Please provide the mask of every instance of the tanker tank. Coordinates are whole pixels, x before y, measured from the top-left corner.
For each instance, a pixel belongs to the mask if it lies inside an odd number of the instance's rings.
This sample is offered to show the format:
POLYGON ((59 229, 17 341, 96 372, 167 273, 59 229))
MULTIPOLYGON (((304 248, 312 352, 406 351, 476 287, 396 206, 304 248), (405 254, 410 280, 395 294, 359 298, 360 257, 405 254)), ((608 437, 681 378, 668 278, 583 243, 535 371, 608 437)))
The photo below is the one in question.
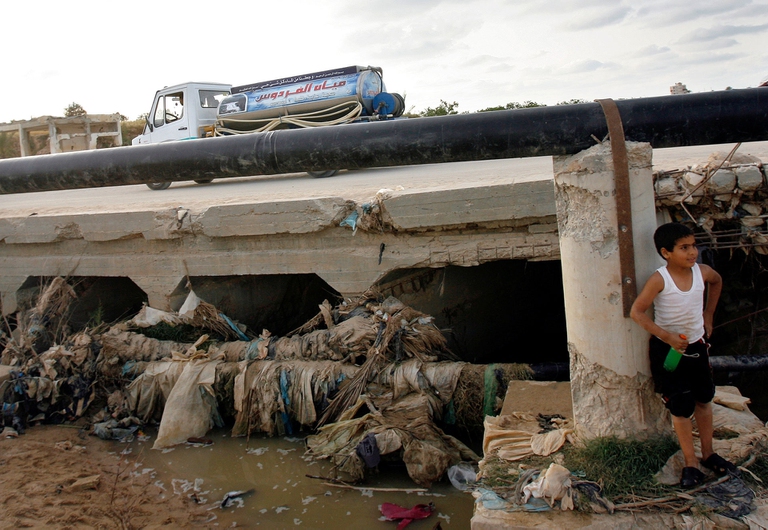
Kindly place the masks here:
POLYGON ((395 117, 402 115, 404 108, 403 98, 399 95, 386 93, 382 77, 382 69, 378 67, 352 66, 240 86, 232 88, 231 95, 222 100, 219 106, 215 128, 217 135, 238 134, 278 129, 322 126, 353 122, 364 118, 395 117))

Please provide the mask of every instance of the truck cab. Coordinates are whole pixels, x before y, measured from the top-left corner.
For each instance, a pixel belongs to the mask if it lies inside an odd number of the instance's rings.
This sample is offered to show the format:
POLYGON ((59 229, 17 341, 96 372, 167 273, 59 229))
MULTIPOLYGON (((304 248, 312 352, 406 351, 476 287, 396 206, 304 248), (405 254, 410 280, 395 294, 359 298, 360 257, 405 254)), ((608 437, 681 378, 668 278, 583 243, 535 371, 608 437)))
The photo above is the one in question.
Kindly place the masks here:
POLYGON ((219 102, 230 94, 231 85, 218 83, 206 83, 189 82, 167 87, 157 91, 150 111, 147 117, 143 133, 132 140, 133 145, 149 144, 170 141, 200 138, 205 136, 205 128, 213 126, 216 120, 219 102))

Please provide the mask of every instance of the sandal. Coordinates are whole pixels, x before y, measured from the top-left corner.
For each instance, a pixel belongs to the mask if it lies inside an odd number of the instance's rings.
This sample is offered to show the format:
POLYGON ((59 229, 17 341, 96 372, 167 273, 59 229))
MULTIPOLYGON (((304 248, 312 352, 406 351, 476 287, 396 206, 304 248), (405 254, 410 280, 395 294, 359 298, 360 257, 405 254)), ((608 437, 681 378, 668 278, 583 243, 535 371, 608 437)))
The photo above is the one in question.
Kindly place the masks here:
POLYGON ((695 467, 684 467, 682 471, 682 475, 681 479, 680 484, 682 488, 689 489, 699 485, 705 477, 703 473, 699 469, 695 467))
POLYGON ((712 453, 706 460, 701 460, 701 465, 711 470, 718 475, 721 476, 728 474, 735 476, 739 476, 740 472, 736 466, 723 458, 716 453, 712 453))

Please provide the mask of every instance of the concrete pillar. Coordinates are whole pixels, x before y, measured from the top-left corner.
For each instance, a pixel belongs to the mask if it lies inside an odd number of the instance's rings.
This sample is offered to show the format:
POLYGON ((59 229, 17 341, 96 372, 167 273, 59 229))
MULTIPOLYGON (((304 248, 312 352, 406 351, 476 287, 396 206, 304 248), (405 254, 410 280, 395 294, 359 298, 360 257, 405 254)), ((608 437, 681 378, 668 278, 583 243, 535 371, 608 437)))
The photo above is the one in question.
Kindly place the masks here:
POLYGON ((49 124, 49 139, 50 153, 52 154, 61 153, 60 139, 58 134, 56 125, 53 119, 50 119, 49 124))
POLYGON ((183 276, 132 276, 129 278, 146 293, 148 298, 148 305, 153 308, 166 311, 171 311, 170 300, 170 296, 182 280, 183 276))
POLYGON ((4 276, 0 276, 0 304, 2 312, 2 315, 9 315, 17 310, 17 290, 23 285, 27 278, 27 276, 4 276))
MULTIPOLYGON (((648 334, 624 314, 623 308, 613 165, 610 144, 606 142, 569 157, 555 157, 554 164, 556 203, 558 219, 574 414, 578 433, 587 438, 602 436, 636 437, 643 438, 670 431, 669 417, 658 396, 654 393, 648 357, 648 334)), ((656 224, 652 169, 652 150, 649 144, 626 142, 628 153, 637 287, 639 291, 658 264, 652 237, 656 224)))
POLYGON ((86 116, 84 119, 85 139, 86 141, 87 149, 92 150, 97 148, 98 135, 92 135, 91 126, 91 121, 86 116))
POLYGON ((19 125, 20 152, 22 157, 30 156, 31 150, 29 135, 29 130, 25 129, 22 125, 19 125))

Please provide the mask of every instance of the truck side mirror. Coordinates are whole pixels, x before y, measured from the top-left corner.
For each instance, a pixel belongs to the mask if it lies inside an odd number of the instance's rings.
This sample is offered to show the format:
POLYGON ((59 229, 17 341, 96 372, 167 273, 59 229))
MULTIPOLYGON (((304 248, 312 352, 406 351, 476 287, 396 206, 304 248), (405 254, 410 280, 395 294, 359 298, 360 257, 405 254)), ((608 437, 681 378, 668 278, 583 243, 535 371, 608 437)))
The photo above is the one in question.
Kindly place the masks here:
POLYGON ((149 119, 149 115, 146 115, 145 118, 145 122, 146 126, 149 130, 151 133, 153 130, 153 126, 149 119))

